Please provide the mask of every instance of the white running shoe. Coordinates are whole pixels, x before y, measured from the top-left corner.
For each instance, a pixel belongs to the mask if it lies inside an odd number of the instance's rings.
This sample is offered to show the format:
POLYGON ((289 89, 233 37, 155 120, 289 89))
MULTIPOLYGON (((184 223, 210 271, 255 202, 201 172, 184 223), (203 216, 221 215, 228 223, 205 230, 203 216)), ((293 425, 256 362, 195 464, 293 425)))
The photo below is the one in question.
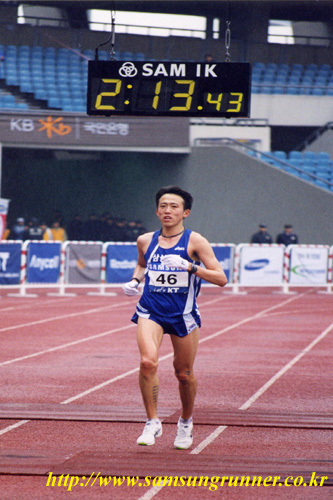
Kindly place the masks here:
POLYGON ((159 419, 151 419, 146 422, 143 432, 139 437, 137 440, 137 444, 140 445, 147 446, 154 445, 155 443, 155 439, 156 437, 160 437, 162 434, 162 425, 159 419))
POLYGON ((193 439, 193 420, 189 423, 183 423, 180 418, 179 418, 177 426, 177 434, 174 443, 175 448, 180 449, 187 449, 192 445, 193 439))

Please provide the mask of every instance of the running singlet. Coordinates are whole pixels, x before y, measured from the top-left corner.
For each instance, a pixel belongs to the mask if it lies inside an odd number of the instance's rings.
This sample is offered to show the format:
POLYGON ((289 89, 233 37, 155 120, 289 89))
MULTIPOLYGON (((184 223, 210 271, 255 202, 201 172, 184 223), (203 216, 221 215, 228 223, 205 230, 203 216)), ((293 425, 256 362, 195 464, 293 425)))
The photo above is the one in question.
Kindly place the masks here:
MULTIPOLYGON (((190 313, 197 310, 196 299, 200 289, 200 278, 181 269, 165 267, 161 262, 161 257, 170 254, 178 255, 190 262, 194 262, 189 256, 187 252, 189 239, 191 231, 186 228, 184 233, 174 247, 166 249, 159 246, 158 239, 160 231, 156 231, 153 235, 151 242, 145 254, 145 258, 147 265, 145 276, 145 283, 143 293, 137 307, 138 312, 153 312, 165 317, 173 317, 190 313)), ((195 262, 198 266, 201 262, 195 262)))

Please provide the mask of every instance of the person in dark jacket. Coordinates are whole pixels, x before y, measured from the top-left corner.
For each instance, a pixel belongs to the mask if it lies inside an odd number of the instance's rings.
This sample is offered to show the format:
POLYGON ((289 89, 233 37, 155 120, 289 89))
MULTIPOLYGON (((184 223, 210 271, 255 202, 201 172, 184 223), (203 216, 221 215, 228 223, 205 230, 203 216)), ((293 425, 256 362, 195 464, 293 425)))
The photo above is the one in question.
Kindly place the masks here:
POLYGON ((273 242, 272 236, 267 232, 267 225, 265 224, 259 224, 259 231, 253 235, 252 235, 251 239, 251 243, 268 244, 274 243, 273 242))
POLYGON ((278 235, 276 241, 279 244, 283 244, 286 246, 293 244, 298 244, 299 240, 298 241, 298 237, 293 231, 293 226, 290 224, 285 224, 284 227, 284 232, 279 234, 278 235))

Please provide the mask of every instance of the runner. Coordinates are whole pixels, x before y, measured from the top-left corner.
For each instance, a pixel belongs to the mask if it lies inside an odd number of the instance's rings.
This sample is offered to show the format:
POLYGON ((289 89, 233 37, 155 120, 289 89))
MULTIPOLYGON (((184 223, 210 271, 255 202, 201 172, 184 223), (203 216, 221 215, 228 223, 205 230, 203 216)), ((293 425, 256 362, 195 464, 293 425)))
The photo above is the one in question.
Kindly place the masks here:
POLYGON ((193 372, 193 366, 197 350, 201 321, 196 299, 199 292, 201 279, 222 287, 226 285, 227 279, 209 243, 203 236, 184 227, 184 220, 190 215, 193 199, 191 194, 176 186, 161 188, 156 195, 156 213, 163 227, 159 231, 146 233, 140 236, 137 241, 138 253, 138 261, 131 280, 122 286, 126 295, 135 295, 139 293, 138 286, 144 278, 143 292, 131 321, 137 323, 137 337, 141 360, 140 364, 139 383, 148 419, 142 434, 136 442, 140 445, 154 445, 156 437, 162 436, 162 425, 158 417, 157 410, 159 383, 157 374, 159 351, 164 333, 170 334, 174 352, 174 363, 175 374, 178 379, 182 410, 177 427, 177 434, 174 445, 177 449, 186 449, 191 446, 193 439, 193 426, 192 415, 197 387, 197 382, 193 372))

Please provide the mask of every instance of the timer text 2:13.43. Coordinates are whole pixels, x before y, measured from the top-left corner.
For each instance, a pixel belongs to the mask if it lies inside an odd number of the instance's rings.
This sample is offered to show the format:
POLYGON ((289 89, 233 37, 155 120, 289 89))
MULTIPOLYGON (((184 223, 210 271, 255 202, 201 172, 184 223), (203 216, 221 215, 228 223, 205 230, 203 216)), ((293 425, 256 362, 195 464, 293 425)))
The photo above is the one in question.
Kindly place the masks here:
POLYGON ((251 78, 251 68, 249 63, 156 62, 122 61, 88 61, 88 72, 87 115, 164 116, 215 117, 250 117, 251 78))

